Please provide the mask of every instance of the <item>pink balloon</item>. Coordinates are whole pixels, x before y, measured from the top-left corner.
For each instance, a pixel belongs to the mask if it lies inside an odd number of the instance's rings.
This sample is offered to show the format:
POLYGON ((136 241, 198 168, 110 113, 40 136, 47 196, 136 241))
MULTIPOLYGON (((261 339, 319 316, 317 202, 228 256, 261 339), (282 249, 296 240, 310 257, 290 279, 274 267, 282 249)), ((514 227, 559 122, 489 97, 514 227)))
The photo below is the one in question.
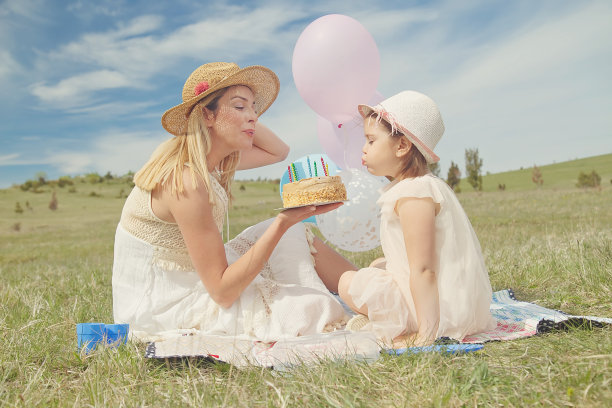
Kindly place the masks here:
POLYGON ((380 59, 378 49, 372 36, 358 21, 345 15, 333 14, 321 17, 307 26, 298 39, 293 53, 292 68, 294 80, 299 93, 306 103, 317 113, 336 125, 349 121, 357 104, 367 100, 375 92, 380 73, 380 59))
MULTIPOLYGON (((357 105, 355 105, 350 120, 347 121, 340 127, 319 116, 317 118, 317 131, 318 139, 325 153, 341 168, 345 169, 352 168, 362 170, 368 172, 361 162, 362 152, 362 148, 365 141, 363 127, 363 120, 357 109, 357 105)), ((372 106, 381 102, 384 98, 377 90, 370 98, 366 100, 366 104, 372 106)))

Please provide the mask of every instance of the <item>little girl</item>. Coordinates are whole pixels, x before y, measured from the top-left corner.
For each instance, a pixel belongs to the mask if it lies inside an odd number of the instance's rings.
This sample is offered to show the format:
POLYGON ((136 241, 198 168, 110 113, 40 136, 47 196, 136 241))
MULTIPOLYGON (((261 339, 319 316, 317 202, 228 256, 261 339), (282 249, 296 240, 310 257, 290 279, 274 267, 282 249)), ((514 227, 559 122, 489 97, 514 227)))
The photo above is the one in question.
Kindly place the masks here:
POLYGON ((394 181, 384 188, 377 203, 381 208, 381 243, 385 257, 374 261, 369 267, 344 273, 340 278, 339 289, 340 297, 358 314, 346 325, 349 330, 372 329, 380 339, 401 344, 407 342, 416 346, 431 344, 437 337, 449 337, 460 341, 467 335, 495 328, 495 322, 490 313, 492 291, 478 240, 468 218, 450 187, 444 181, 430 173, 427 164, 439 161, 433 150, 445 130, 437 105, 431 98, 414 91, 404 91, 387 99, 374 107, 359 104, 359 110, 364 119, 365 141, 362 160, 370 173, 390 178, 394 181))

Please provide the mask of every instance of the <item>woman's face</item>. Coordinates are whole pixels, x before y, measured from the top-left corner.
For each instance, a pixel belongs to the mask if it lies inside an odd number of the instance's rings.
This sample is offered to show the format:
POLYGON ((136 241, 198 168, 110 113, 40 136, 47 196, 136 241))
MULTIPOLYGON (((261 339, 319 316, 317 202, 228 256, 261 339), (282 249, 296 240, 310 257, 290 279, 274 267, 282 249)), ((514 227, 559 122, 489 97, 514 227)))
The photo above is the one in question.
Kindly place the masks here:
POLYGON ((222 143, 233 151, 238 150, 251 149, 255 132, 255 127, 258 117, 254 109, 254 93, 246 86, 239 85, 230 87, 219 100, 217 110, 213 112, 204 107, 204 113, 206 124, 214 140, 218 143, 222 143))

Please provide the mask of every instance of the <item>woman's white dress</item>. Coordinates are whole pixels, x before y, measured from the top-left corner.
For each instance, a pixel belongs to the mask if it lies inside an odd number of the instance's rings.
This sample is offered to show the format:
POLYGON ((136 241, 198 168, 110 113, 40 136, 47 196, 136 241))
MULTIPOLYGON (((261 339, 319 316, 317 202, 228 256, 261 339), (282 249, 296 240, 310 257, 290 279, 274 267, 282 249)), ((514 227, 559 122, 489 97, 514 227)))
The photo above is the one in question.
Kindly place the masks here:
POLYGON ((402 228, 395 207, 398 200, 405 197, 430 198, 441 207, 435 219, 435 230, 436 254, 439 260, 437 275, 440 315, 437 337, 448 337, 460 340, 467 335, 495 328, 495 322, 490 313, 492 290, 478 239, 466 214, 451 188, 439 178, 430 174, 423 176, 394 182, 385 187, 377 203, 381 208, 381 244, 386 260, 386 270, 371 267, 359 269, 349 287, 349 293, 358 307, 368 306, 369 327, 382 339, 389 341, 401 334, 417 332, 417 319, 409 281, 410 271, 402 228))
MULTIPOLYGON (((343 307, 327 289, 317 275, 313 262, 310 232, 300 223, 292 227, 285 233, 260 273, 229 308, 222 308, 211 299, 193 266, 177 224, 166 222, 153 215, 150 193, 135 186, 127 199, 116 231, 112 282, 114 319, 116 323, 129 323, 131 336, 145 341, 158 340, 189 328, 208 334, 236 335, 264 340, 271 340, 330 331, 344 324, 347 318, 343 307)), ((234 262, 251 247, 272 221, 268 220, 248 228, 224 246, 229 265, 234 262)), ((228 203, 226 192, 211 174, 212 188, 219 204, 213 207, 213 216, 221 234, 228 203)))

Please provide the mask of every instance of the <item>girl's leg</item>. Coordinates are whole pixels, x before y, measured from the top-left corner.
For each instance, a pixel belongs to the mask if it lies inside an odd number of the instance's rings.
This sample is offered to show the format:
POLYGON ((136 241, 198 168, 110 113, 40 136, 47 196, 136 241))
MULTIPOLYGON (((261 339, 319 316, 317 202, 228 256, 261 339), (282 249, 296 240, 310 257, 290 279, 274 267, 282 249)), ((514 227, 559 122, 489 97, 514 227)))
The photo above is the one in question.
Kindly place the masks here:
POLYGON ((341 275, 347 271, 354 271, 358 268, 337 252, 327 245, 319 238, 315 236, 313 244, 317 252, 313 254, 315 261, 315 268, 320 278, 330 292, 338 293, 338 285, 341 275))
POLYGON ((368 312, 367 307, 365 304, 360 308, 355 305, 351 296, 348 292, 352 281, 356 271, 352 270, 344 273, 340 278, 338 286, 338 292, 341 298, 352 310, 356 312, 367 316, 368 312))

